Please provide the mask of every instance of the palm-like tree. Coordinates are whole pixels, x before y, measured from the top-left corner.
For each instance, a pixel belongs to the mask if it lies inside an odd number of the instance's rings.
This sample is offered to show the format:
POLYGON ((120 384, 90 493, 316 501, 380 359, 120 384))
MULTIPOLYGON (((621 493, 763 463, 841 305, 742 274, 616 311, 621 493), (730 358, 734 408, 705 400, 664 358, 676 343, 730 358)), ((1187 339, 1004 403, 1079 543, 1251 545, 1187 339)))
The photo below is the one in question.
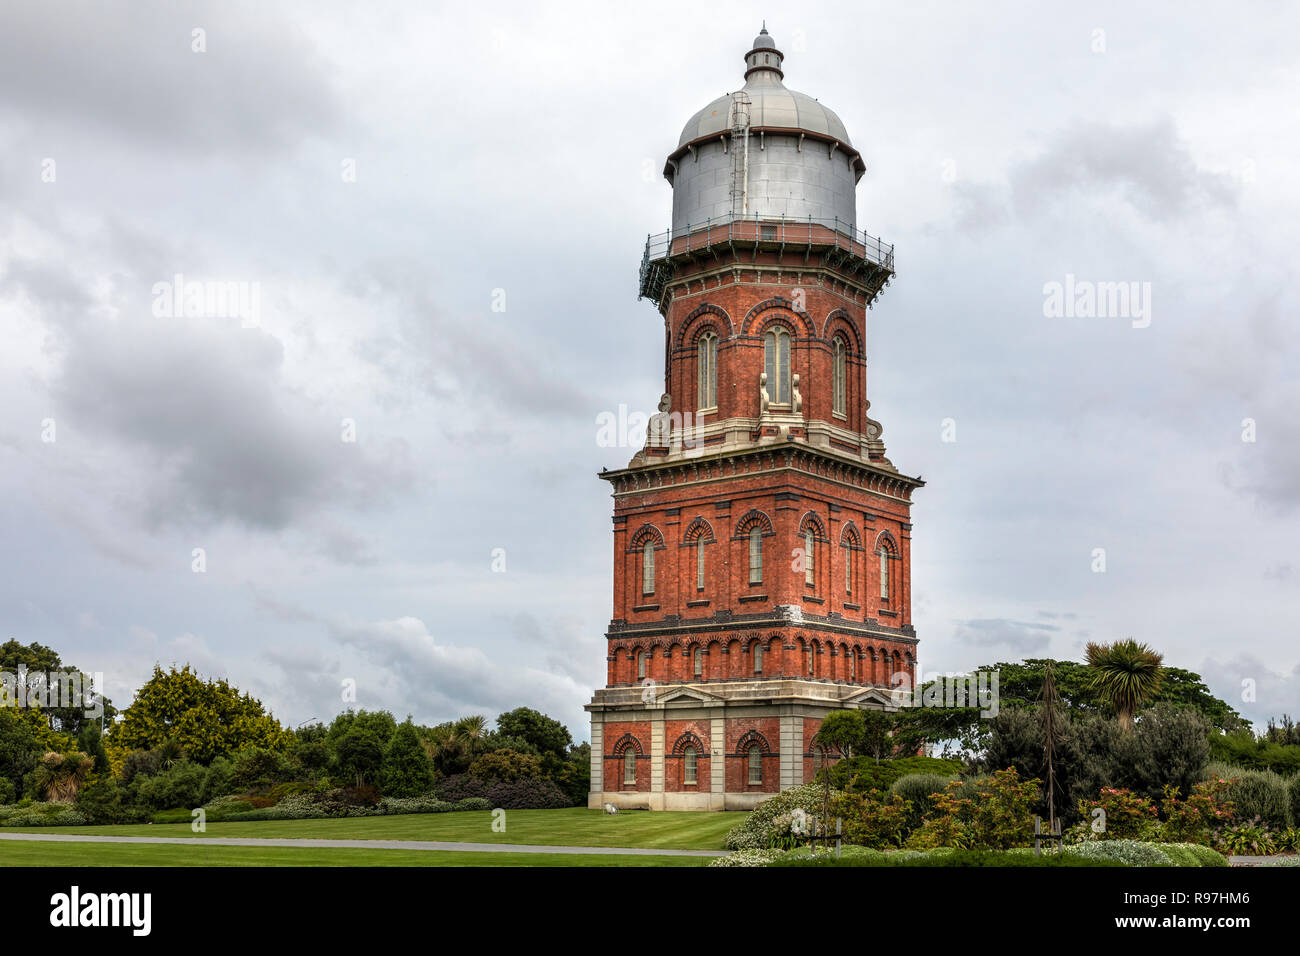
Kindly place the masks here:
POLYGON ((1087 662, 1093 670, 1091 686, 1115 707, 1121 729, 1127 731, 1132 729, 1134 716, 1142 706, 1152 699, 1159 689, 1163 680, 1162 656, 1147 645, 1129 638, 1109 645, 1090 642, 1086 648, 1087 662))
POLYGON ((93 759, 83 753, 77 752, 62 754, 55 752, 46 752, 34 770, 34 780, 39 790, 48 801, 62 803, 71 802, 93 766, 93 759))
POLYGON ((470 757, 472 758, 488 732, 488 722, 486 717, 482 715, 472 715, 460 719, 455 725, 455 735, 462 742, 470 757))

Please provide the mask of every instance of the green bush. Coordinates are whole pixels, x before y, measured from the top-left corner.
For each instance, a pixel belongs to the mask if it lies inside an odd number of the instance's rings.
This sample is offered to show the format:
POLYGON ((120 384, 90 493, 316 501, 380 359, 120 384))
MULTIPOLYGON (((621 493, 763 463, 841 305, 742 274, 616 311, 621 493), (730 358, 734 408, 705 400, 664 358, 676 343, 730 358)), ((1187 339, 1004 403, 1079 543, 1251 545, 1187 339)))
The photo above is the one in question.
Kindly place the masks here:
POLYGON ((1235 806, 1235 819, 1248 822, 1256 817, 1269 828, 1282 829, 1292 825, 1291 798, 1288 781, 1271 770, 1254 770, 1213 762, 1205 768, 1206 779, 1217 776, 1230 780, 1227 797, 1235 806))
POLYGON ((163 810, 181 807, 196 807, 201 805, 201 792, 208 769, 187 760, 182 760, 152 776, 139 779, 135 789, 137 801, 144 807, 154 810, 163 810))
POLYGON ((225 757, 217 757, 209 764, 200 789, 199 799, 205 804, 217 798, 231 793, 235 788, 232 781, 233 775, 233 763, 225 757))
POLYGON ((69 804, 38 802, 27 804, 19 804, 0 807, 0 826, 15 827, 70 826, 86 825, 89 821, 83 813, 69 804))
POLYGON ((1293 824, 1300 826, 1300 771, 1297 772, 1291 776, 1287 784, 1289 799, 1289 803, 1292 815, 1293 824))
POLYGON ((1090 867, 1123 866, 1122 862, 1105 858, 1088 858, 1064 854, 1053 854, 1036 857, 1017 851, 955 850, 945 847, 943 851, 904 851, 873 855, 844 855, 837 859, 833 854, 819 853, 814 856, 801 856, 783 855, 772 860, 769 866, 890 867, 1090 867))
POLYGON ((873 789, 888 790, 897 779, 910 774, 927 773, 948 776, 955 776, 961 773, 962 765, 959 760, 943 758, 919 757, 891 758, 878 761, 868 755, 837 761, 831 768, 831 785, 838 789, 853 789, 859 792, 868 792, 873 789))
POLYGON ((942 793, 956 777, 930 773, 912 773, 899 778, 890 787, 891 792, 910 804, 911 808, 905 818, 905 829, 909 832, 921 825, 923 816, 934 807, 930 797, 934 794, 942 793))
MULTIPOLYGON (((802 811, 811 827, 812 821, 820 819, 824 794, 823 788, 815 783, 790 788, 760 803, 743 822, 732 829, 727 835, 726 844, 727 849, 768 849, 791 840, 792 815, 797 810, 802 811)), ((834 802, 840 794, 832 790, 831 798, 834 802)))
POLYGON ((1063 847, 1061 855, 1079 857, 1091 860, 1113 860, 1128 866, 1164 867, 1174 865, 1170 856, 1163 852, 1161 845, 1133 840, 1119 839, 1096 841, 1063 847))
POLYGON ((1198 864, 1203 867, 1228 867, 1229 863, 1226 857, 1209 847, 1197 844, 1178 844, 1198 860, 1198 864))

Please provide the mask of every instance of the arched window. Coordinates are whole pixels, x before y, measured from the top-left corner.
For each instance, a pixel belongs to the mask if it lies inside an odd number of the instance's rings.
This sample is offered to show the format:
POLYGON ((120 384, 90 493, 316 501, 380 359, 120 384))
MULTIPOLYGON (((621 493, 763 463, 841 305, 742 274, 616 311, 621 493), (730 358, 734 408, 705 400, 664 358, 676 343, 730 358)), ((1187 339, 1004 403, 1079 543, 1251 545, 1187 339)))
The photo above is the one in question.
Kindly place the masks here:
POLYGON ((761 785, 762 781, 762 765, 761 761, 762 755, 760 746, 756 742, 748 747, 748 785, 761 785))
POLYGON ((844 550, 845 554, 844 560, 845 570, 845 593, 851 595, 853 590, 853 549, 846 545, 844 550))
POLYGON ((703 652, 701 648, 696 646, 693 651, 693 673, 696 678, 702 677, 703 667, 703 652))
POLYGON ((636 667, 637 679, 642 681, 646 676, 646 656, 643 650, 638 649, 636 652, 636 667))
POLYGON ((763 666, 764 646, 760 643, 756 643, 753 648, 753 671, 756 675, 762 673, 763 666))
POLYGON ((890 555, 886 546, 881 545, 880 550, 880 597, 883 602, 888 602, 890 595, 890 574, 889 563, 890 555))
POLYGON ((697 342, 697 411, 715 408, 717 404, 717 337, 712 331, 701 334, 697 342))
POLYGON ((687 785, 693 785, 697 783, 697 753, 693 746, 688 745, 684 748, 683 755, 683 782, 687 785))
POLYGON ((623 782, 625 786, 629 785, 634 786, 636 783, 636 771, 637 755, 633 746, 629 745, 625 750, 623 756, 624 771, 623 778, 623 782))
POLYGON ((844 340, 837 336, 834 340, 832 349, 833 355, 832 383, 833 403, 832 411, 837 416, 846 416, 846 358, 847 350, 844 340))
POLYGON ((815 586, 815 556, 816 544, 814 530, 810 527, 805 532, 805 583, 809 586, 815 586))
POLYGON ((653 595, 655 591, 655 558, 654 554, 655 548, 653 539, 646 541, 642 547, 643 556, 642 563, 642 583, 643 595, 653 595))
POLYGON ((705 539, 702 533, 696 540, 696 586, 698 591, 703 591, 705 587, 705 539))
POLYGON ((848 649, 847 653, 849 661, 849 665, 848 669, 850 682, 856 682, 856 664, 857 654, 856 649, 848 649))
POLYGON ((765 334, 765 367, 769 400, 771 404, 784 405, 791 403, 790 368, 790 336, 787 330, 777 326, 765 334))
POLYGON ((815 657, 815 650, 814 645, 810 644, 806 646, 807 662, 807 673, 810 677, 814 675, 815 657))
POLYGON ((762 538, 761 528, 756 525, 749 530, 749 584, 762 583, 763 567, 762 538))

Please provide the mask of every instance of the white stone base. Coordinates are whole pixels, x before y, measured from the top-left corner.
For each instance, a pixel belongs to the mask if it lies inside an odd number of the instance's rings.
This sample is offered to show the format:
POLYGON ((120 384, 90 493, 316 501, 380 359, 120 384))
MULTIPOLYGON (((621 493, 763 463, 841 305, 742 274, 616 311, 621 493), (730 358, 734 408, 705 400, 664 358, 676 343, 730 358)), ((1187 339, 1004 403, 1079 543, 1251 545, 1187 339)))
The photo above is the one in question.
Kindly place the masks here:
POLYGON ((725 793, 721 794, 682 792, 669 792, 659 793, 628 791, 590 793, 588 807, 592 809, 603 809, 606 804, 612 804, 620 810, 730 811, 752 811, 759 803, 776 795, 772 793, 725 793))

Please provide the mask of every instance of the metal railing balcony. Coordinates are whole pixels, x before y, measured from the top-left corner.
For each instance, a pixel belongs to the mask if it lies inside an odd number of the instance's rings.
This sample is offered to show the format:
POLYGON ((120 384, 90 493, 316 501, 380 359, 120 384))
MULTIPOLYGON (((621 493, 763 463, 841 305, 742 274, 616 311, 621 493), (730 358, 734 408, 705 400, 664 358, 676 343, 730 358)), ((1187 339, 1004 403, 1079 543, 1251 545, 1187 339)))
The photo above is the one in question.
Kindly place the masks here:
POLYGON ((839 250, 846 258, 859 260, 865 266, 874 266, 888 276, 894 275, 894 246, 855 228, 851 223, 841 220, 767 218, 728 216, 688 225, 685 229, 648 236, 640 270, 639 296, 658 299, 668 275, 668 259, 709 251, 722 247, 741 247, 777 251, 803 249, 815 247, 839 250))

